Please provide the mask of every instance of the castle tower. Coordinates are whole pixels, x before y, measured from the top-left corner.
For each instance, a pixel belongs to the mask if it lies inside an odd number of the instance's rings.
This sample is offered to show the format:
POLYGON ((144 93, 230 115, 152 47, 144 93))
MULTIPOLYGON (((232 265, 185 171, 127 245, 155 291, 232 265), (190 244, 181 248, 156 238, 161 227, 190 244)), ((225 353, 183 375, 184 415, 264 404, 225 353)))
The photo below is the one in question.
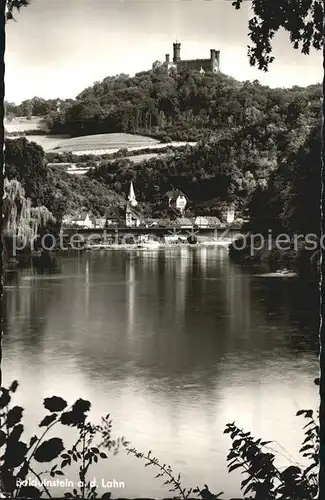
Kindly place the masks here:
POLYGON ((217 50, 216 53, 216 62, 215 71, 219 72, 220 70, 220 50, 217 50))
POLYGON ((173 44, 173 62, 176 63, 180 61, 181 59, 180 53, 181 45, 179 42, 177 42, 173 44))
POLYGON ((165 63, 168 64, 170 63, 170 56, 171 55, 167 54, 165 56, 165 63))
POLYGON ((137 202, 134 191, 133 183, 131 180, 129 193, 128 198, 128 200, 129 204, 133 207, 137 206, 137 202))
POLYGON ((210 49, 210 56, 211 66, 211 70, 212 72, 215 71, 216 61, 216 50, 214 49, 210 49))
POLYGON ((215 72, 219 72, 220 68, 220 53, 219 49, 217 52, 215 49, 210 49, 210 57, 211 67, 211 71, 215 72))

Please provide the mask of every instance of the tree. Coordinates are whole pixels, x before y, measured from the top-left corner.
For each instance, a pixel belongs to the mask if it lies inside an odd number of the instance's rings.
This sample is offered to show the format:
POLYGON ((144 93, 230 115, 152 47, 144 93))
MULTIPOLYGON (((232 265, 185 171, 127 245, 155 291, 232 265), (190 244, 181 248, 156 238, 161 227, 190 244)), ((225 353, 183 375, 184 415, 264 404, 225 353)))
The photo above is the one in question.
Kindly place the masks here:
MULTIPOLYGON (((252 0, 251 5, 254 15, 249 21, 249 36, 253 44, 248 47, 248 54, 251 66, 257 66, 262 70, 267 71, 270 63, 274 62, 274 56, 272 56, 272 40, 276 32, 282 29, 289 33, 290 42, 294 48, 300 50, 304 54, 309 54, 311 48, 321 50, 324 46, 324 4, 323 0, 278 0, 274 1, 266 0, 252 0)), ((238 11, 244 0, 235 0, 231 3, 238 11)))
POLYGON ((11 20, 15 20, 15 18, 13 14, 15 10, 19 12, 22 7, 27 7, 31 1, 27 0, 6 0, 5 11, 5 17, 6 21, 11 20))
MULTIPOLYGON (((323 85, 323 96, 325 95, 325 58, 324 27, 325 5, 323 0, 252 0, 252 8, 254 15, 249 21, 249 34, 252 44, 248 49, 248 54, 251 66, 257 66, 262 70, 267 71, 270 63, 274 61, 272 54, 272 40, 276 32, 281 28, 289 33, 290 43, 304 54, 309 54, 311 49, 323 50, 323 66, 324 70, 323 85)), ((320 423, 320 450, 319 499, 325 498, 325 378, 323 374, 320 381, 320 409, 319 413, 320 423)), ((321 285, 321 295, 325 295, 325 250, 323 244, 321 250, 321 272, 322 276, 321 285)), ((321 157, 321 178, 323 187, 325 180, 325 142, 323 138, 321 157)), ((322 216, 321 229, 321 236, 324 237, 325 231, 325 222, 324 218, 325 206, 324 188, 322 188, 321 212, 322 216)), ((320 336, 320 345, 324 347, 325 339, 325 324, 321 321, 320 336)), ((325 365, 325 353, 323 347, 320 352, 320 367, 325 365)), ((235 0, 232 4, 237 10, 241 7, 243 0, 235 0)), ((320 305, 322 319, 325 315, 325 303, 323 299, 320 305)), ((323 98, 323 116, 325 116, 325 102, 323 98)), ((323 119, 323 137, 325 137, 325 123, 323 119)))

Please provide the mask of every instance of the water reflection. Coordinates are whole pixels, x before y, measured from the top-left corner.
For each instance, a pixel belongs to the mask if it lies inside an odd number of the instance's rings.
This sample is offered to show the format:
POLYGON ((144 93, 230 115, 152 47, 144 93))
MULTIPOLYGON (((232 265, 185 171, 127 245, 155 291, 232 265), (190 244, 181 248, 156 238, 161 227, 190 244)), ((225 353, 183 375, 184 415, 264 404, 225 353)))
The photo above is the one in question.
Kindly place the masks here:
MULTIPOLYGON (((33 397, 56 394, 73 400, 78 396, 88 398, 93 402, 95 415, 113 413, 118 433, 125 435, 141 450, 152 449, 162 460, 172 464, 191 485, 209 483, 216 491, 220 486, 229 495, 238 495, 238 485, 227 475, 225 462, 229 441, 222 433, 225 424, 236 419, 240 425, 266 438, 275 439, 294 453, 298 451, 300 422, 295 423, 294 414, 299 407, 316 406, 317 394, 312 382, 318 367, 316 346, 318 338, 314 325, 318 322, 314 302, 305 300, 306 287, 295 281, 262 281, 230 263, 226 251, 210 248, 198 249, 194 247, 162 251, 104 252, 60 257, 60 272, 38 274, 33 268, 6 278, 3 365, 5 379, 21 378, 26 400, 21 402, 28 407, 28 392, 33 391, 33 397)), ((121 496, 141 496, 141 484, 148 484, 148 495, 156 498, 167 496, 148 470, 125 456, 112 461, 112 473, 121 480, 128 476, 128 486, 121 496)), ((31 408, 35 418, 42 409, 31 408)))

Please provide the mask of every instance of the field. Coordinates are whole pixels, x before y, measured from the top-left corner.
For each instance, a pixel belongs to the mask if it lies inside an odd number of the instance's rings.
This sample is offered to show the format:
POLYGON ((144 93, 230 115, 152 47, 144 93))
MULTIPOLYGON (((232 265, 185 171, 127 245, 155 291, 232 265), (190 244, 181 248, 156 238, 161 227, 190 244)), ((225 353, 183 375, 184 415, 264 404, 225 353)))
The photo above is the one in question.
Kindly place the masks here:
POLYGON ((60 152, 65 152, 72 151, 81 154, 89 154, 93 152, 101 153, 124 148, 130 149, 139 148, 144 148, 156 145, 160 142, 149 137, 148 137, 123 133, 113 133, 109 134, 103 134, 77 137, 63 140, 59 142, 57 147, 55 147, 55 151, 60 152))
POLYGON ((61 143, 68 139, 61 136, 57 136, 33 135, 29 136, 27 135, 26 137, 29 141, 34 142, 38 144, 43 148, 45 152, 51 151, 55 148, 61 143))
POLYGON ((9 121, 5 118, 4 122, 4 126, 7 131, 10 132, 23 132, 26 130, 34 130, 41 129, 42 128, 40 123, 41 123, 42 118, 40 117, 33 117, 29 120, 28 121, 26 117, 16 117, 9 121))

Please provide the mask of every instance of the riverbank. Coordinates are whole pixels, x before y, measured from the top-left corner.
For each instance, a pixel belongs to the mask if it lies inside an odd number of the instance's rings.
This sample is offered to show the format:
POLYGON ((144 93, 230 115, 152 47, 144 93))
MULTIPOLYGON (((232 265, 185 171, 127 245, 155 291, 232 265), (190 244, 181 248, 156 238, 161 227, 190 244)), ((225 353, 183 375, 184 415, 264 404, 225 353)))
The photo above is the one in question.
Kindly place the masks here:
POLYGON ((284 271, 295 273, 302 276, 308 276, 317 277, 319 273, 320 259, 320 253, 319 249, 310 249, 305 243, 301 242, 294 243, 293 241, 284 249, 280 248, 281 245, 277 244, 276 240, 270 241, 266 239, 263 245, 257 244, 253 234, 239 237, 238 239, 230 243, 229 248, 229 256, 234 262, 238 262, 252 264, 266 264, 272 273, 284 271))

